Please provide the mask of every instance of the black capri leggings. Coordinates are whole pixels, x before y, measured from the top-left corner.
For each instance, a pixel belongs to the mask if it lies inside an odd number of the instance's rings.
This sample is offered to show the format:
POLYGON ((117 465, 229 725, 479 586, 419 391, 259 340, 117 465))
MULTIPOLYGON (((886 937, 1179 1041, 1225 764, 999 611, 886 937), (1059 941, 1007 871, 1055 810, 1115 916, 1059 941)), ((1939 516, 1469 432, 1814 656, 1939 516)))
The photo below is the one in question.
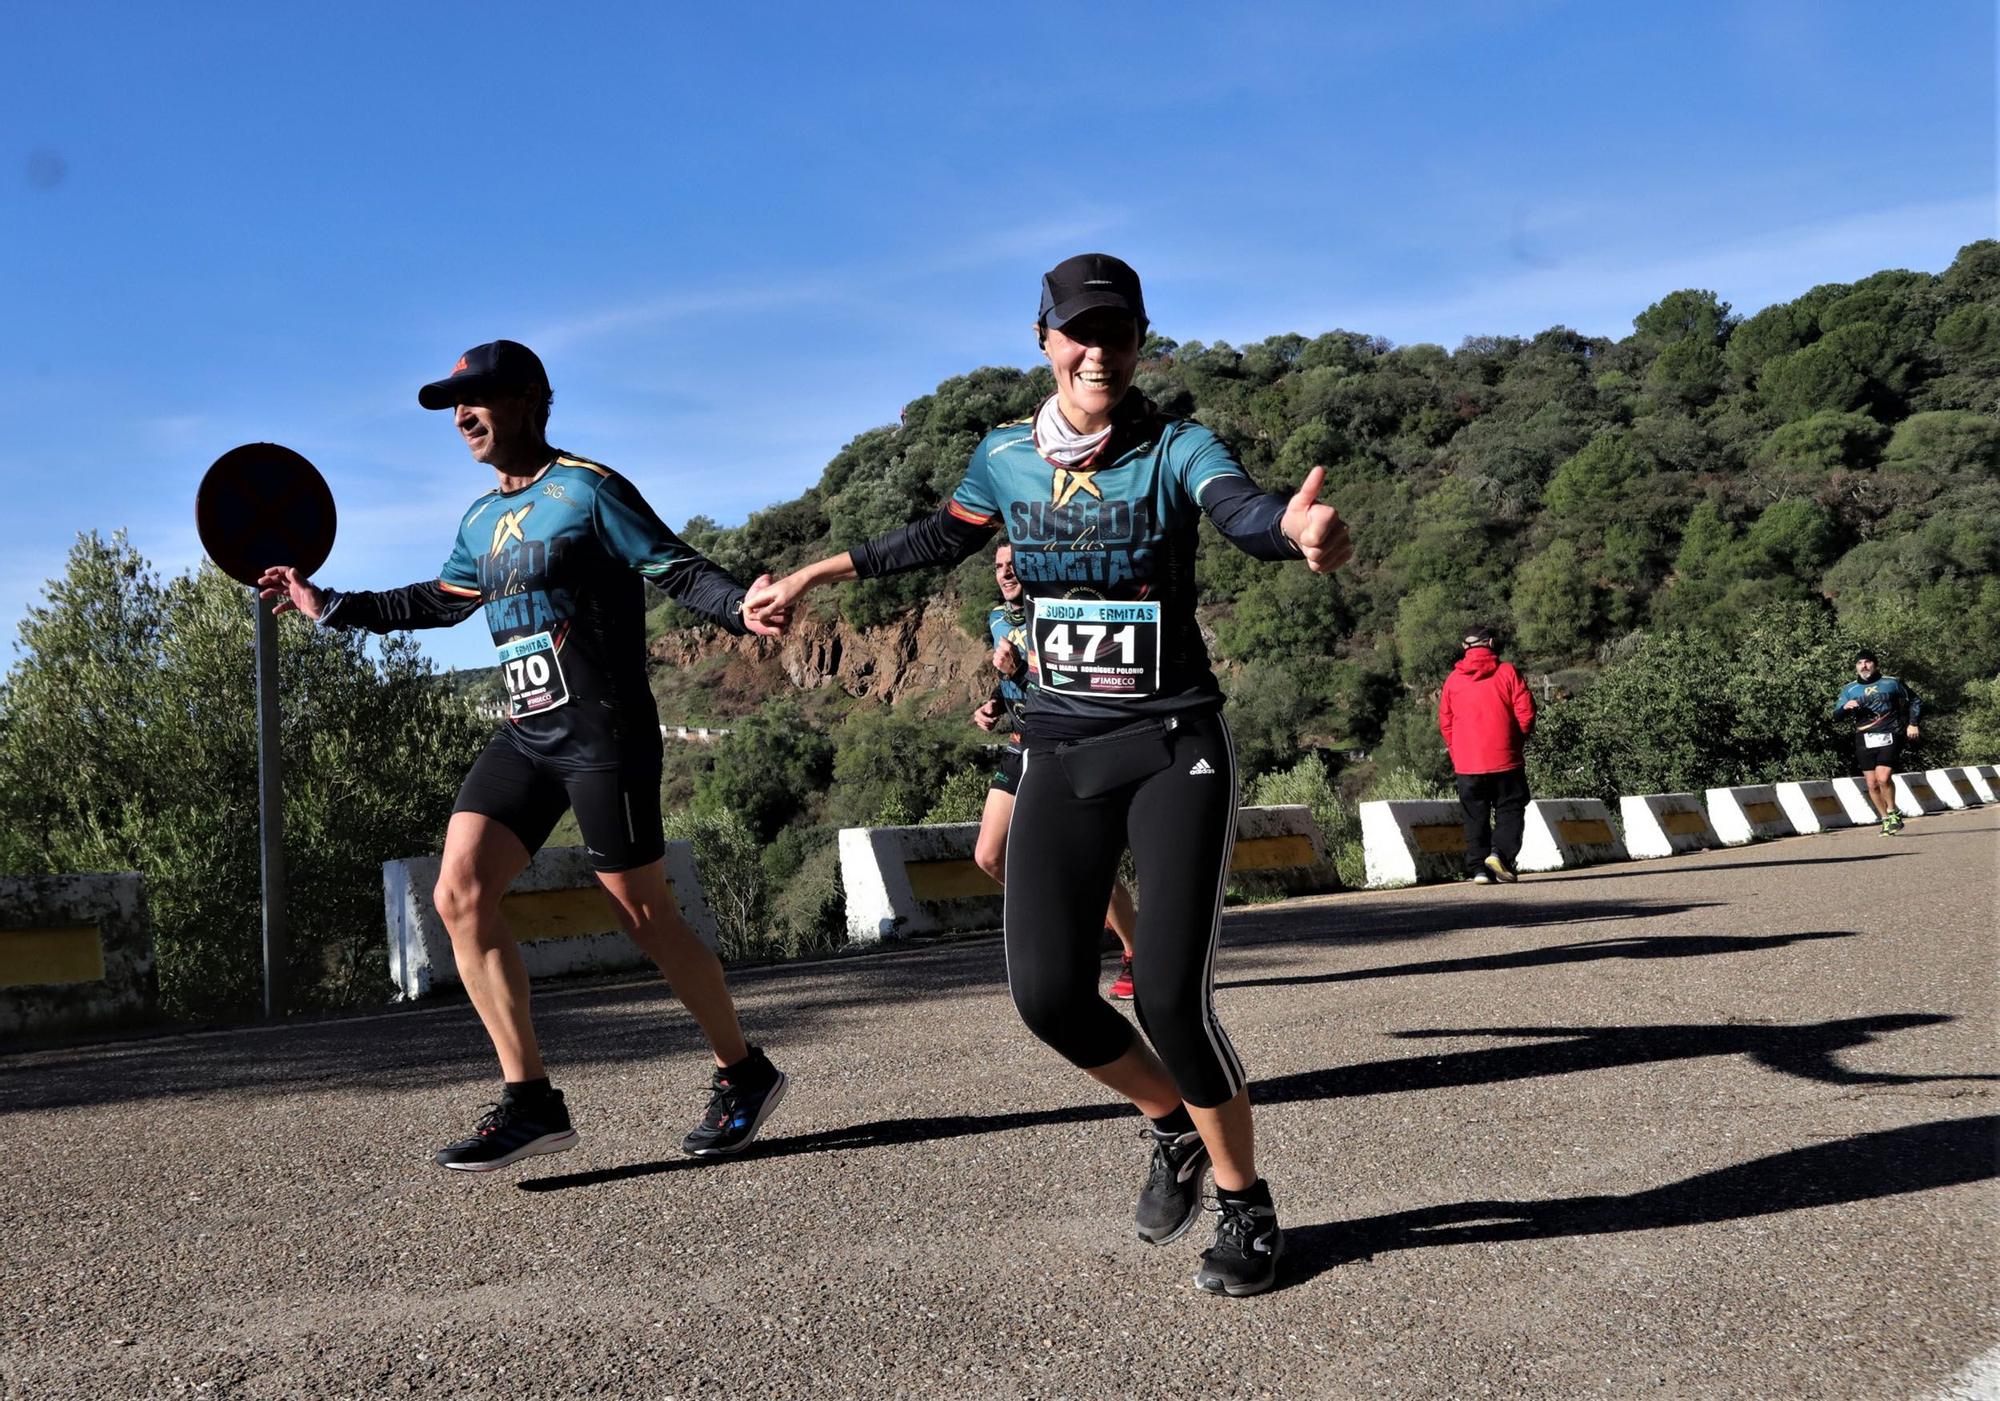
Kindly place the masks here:
POLYGON ((1078 798, 1052 747, 1030 745, 1009 828, 1004 923, 1009 986, 1018 1011, 1032 1032, 1080 1068, 1093 1069, 1119 1059, 1133 1044, 1132 1026, 1096 992, 1103 915, 1125 847, 1134 853, 1140 895, 1134 959, 1135 1003, 1140 1023, 1189 1105, 1212 1108, 1231 1100, 1246 1085, 1243 1068, 1213 1009, 1212 988, 1221 907, 1234 835, 1237 799, 1233 745, 1219 713, 1183 719, 1170 737, 1171 761, 1151 775, 1091 798, 1078 798))

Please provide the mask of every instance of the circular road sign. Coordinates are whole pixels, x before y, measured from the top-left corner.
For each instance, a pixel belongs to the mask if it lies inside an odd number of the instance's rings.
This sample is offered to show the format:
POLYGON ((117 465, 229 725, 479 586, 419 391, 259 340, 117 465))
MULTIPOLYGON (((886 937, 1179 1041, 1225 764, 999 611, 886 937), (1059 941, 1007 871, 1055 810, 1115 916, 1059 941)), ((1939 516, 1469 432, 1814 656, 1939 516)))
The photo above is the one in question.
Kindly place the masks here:
POLYGON ((333 497, 323 477, 307 459, 291 449, 272 443, 253 443, 234 448, 217 459, 205 473, 196 496, 196 520, 199 537, 211 560, 230 577, 253 587, 264 570, 286 564, 309 576, 327 560, 335 537, 336 513, 333 497))

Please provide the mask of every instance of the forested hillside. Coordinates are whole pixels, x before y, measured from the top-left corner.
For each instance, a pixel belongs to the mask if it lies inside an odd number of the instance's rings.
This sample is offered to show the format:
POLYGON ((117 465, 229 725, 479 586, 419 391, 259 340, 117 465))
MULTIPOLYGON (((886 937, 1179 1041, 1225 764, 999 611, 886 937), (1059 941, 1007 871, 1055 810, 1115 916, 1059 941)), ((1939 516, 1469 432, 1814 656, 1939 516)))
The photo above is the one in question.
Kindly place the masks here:
MULTIPOLYGON (((1277 337, 1246 347, 1151 338, 1138 383, 1155 401, 1215 428, 1263 484, 1289 487, 1317 462, 1331 469, 1330 499, 1353 525, 1356 559, 1334 579, 1255 565, 1204 530, 1205 613, 1219 658, 1237 672, 1232 686, 1253 755, 1268 764, 1303 738, 1338 748, 1427 748, 1427 708, 1468 618, 1495 622, 1515 657, 1568 692, 1651 633, 1685 630, 1729 640, 1785 603, 1811 604, 1944 698, 2000 664, 2000 243, 1970 245, 1942 275, 1888 270, 1852 284, 1828 284, 1742 320, 1712 291, 1675 291, 1644 310, 1624 340, 1585 337, 1558 326, 1529 339, 1478 336, 1449 351, 1345 331, 1277 337)), ((692 521, 689 536, 738 571, 783 570, 931 510, 954 486, 973 445, 993 425, 1023 415, 1051 390, 1047 373, 983 368, 911 403, 899 426, 863 433, 836 455, 815 488, 728 531, 692 521)), ((944 585, 935 573, 847 585, 839 606, 858 625, 879 621, 944 585)), ((973 566, 960 579, 983 599, 987 575, 973 566)))

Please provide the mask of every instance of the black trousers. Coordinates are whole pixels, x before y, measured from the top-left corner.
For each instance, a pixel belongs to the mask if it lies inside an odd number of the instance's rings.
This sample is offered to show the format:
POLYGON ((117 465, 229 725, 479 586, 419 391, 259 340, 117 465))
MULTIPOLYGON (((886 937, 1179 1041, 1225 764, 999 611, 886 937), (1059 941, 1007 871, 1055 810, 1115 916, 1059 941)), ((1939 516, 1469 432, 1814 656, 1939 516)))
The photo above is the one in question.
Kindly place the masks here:
POLYGON ((1475 874, 1489 854, 1496 855, 1509 870, 1514 870, 1522 841, 1529 791, 1523 768, 1494 773, 1456 776, 1456 786, 1464 811, 1466 873, 1475 874))
POLYGON ((1135 1006, 1141 1026, 1189 1105, 1213 1108, 1229 1101, 1245 1084, 1244 1070, 1213 1008, 1214 965, 1236 814, 1236 768, 1227 730, 1219 714, 1184 720, 1171 742, 1171 761, 1144 778, 1090 798, 1078 798, 1053 750, 1029 747, 1010 824, 1005 889, 1004 939, 1010 990, 1019 1013, 1031 1032, 1080 1068, 1091 1069, 1114 1062, 1133 1046, 1134 1030, 1098 993, 1099 947, 1104 913, 1124 848, 1134 854, 1140 896, 1134 958, 1135 1006))

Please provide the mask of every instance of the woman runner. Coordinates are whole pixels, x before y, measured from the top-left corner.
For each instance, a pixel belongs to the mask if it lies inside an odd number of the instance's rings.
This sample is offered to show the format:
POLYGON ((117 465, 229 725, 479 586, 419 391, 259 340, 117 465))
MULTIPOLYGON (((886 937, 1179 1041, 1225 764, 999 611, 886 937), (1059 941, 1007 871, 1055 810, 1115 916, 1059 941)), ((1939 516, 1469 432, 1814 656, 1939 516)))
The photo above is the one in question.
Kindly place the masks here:
POLYGON ((1240 1297, 1270 1288, 1283 1241, 1269 1189, 1257 1173, 1245 1073, 1212 1005, 1213 969, 1237 804, 1235 759, 1195 614, 1197 517, 1204 512, 1235 546, 1262 560, 1304 559, 1314 571, 1332 571, 1350 555, 1344 522, 1316 499, 1325 473, 1317 467, 1291 499, 1258 490, 1228 449, 1204 426, 1163 414, 1131 387, 1147 322, 1138 274, 1114 256, 1084 253, 1045 274, 1036 332, 1058 388, 1031 421, 1000 427, 981 441, 954 496, 932 515, 750 592, 747 616, 779 618, 813 586, 963 560, 1004 528, 1032 606, 1029 627, 1041 685, 1023 723, 1026 752, 1008 844, 1004 942, 1011 995, 1028 1028, 1093 1078, 1126 1096, 1150 1119, 1151 1159, 1135 1216, 1140 1239, 1162 1245, 1187 1231, 1200 1208, 1203 1169, 1213 1167, 1219 1222, 1195 1280, 1201 1289, 1240 1297), (1137 1033, 1096 991, 1097 937, 1121 853, 1129 844, 1143 895, 1135 943, 1137 1033))

